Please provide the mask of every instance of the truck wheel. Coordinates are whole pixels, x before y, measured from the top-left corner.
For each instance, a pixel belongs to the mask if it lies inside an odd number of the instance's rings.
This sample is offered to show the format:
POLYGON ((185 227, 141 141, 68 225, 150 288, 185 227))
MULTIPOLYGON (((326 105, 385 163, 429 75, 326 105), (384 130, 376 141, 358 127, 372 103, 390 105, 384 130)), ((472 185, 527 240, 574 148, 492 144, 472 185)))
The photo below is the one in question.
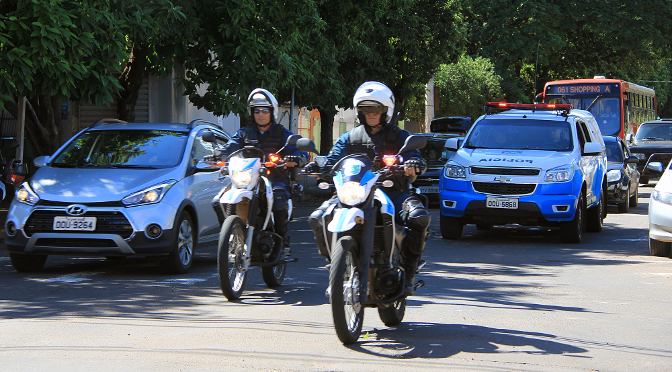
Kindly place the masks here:
POLYGON ((561 242, 566 243, 576 244, 581 242, 584 220, 585 210, 585 206, 583 194, 580 194, 575 213, 574 218, 570 221, 566 221, 560 223, 561 242))
POLYGON ((463 224, 460 218, 454 217, 450 217, 441 215, 440 222, 440 227, 442 238, 447 239, 456 240, 460 239, 463 231, 463 224))

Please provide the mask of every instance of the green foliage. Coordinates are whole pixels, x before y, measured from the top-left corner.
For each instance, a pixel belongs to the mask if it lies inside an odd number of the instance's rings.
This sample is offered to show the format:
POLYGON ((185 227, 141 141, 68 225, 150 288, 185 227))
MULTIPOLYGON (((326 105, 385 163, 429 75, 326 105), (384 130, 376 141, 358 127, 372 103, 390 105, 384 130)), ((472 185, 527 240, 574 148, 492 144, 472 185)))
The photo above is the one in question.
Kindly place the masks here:
POLYGON ((504 97, 501 87, 502 78, 495 73, 494 65, 487 59, 480 57, 474 58, 463 56, 456 64, 442 65, 434 77, 434 85, 439 88, 439 107, 435 107, 435 117, 460 116, 468 116, 475 120, 479 116, 483 114, 483 108, 486 102, 499 101, 504 97))

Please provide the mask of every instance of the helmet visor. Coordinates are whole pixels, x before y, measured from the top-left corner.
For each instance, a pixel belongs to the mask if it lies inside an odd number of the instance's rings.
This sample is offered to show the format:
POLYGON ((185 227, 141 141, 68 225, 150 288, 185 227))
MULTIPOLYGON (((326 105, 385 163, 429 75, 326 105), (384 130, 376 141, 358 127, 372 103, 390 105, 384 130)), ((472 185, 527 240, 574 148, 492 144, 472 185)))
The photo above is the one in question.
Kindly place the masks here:
POLYGON ((365 114, 363 115, 370 114, 383 114, 387 109, 383 106, 358 106, 357 108, 359 112, 365 114))

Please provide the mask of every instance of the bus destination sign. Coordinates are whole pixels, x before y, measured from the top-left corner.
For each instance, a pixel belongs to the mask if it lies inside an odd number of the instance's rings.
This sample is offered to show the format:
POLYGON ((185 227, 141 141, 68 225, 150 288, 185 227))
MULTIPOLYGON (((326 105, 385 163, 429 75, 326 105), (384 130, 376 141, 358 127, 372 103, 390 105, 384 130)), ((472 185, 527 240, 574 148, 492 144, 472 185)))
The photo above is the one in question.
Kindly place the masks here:
POLYGON ((548 87, 550 91, 546 94, 571 95, 576 95, 574 94, 583 95, 583 94, 590 95, 603 94, 618 93, 618 86, 610 84, 566 84, 564 85, 552 85, 548 87))

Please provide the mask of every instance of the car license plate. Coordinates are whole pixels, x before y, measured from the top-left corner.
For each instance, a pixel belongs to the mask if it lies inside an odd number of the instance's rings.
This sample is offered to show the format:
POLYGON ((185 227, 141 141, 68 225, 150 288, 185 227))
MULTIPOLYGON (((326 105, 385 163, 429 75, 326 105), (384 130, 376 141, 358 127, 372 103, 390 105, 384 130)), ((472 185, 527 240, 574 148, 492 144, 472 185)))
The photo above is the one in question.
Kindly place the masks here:
POLYGON ((488 197, 486 201, 486 206, 489 208, 512 209, 518 209, 518 198, 506 198, 492 197, 488 197))
POLYGON ((420 187, 419 188, 421 193, 426 194, 439 193, 439 189, 438 186, 422 186, 420 187))
POLYGON ((96 226, 96 217, 54 217, 53 230, 81 231, 94 231, 96 226))

